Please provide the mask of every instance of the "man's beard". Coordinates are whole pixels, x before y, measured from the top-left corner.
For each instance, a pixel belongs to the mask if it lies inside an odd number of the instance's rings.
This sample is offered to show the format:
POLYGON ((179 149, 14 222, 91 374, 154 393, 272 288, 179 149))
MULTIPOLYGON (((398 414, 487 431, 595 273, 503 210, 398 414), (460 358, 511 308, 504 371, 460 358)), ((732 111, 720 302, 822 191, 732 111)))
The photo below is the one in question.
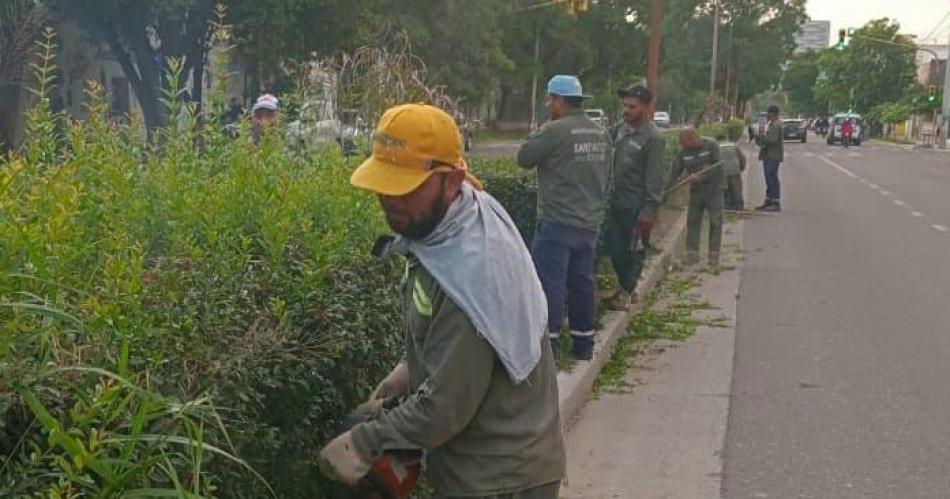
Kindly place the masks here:
POLYGON ((420 240, 424 239, 431 234, 443 219, 448 209, 448 205, 444 200, 444 181, 440 190, 440 194, 433 205, 429 216, 419 220, 410 220, 407 224, 401 225, 394 221, 387 215, 387 222, 393 231, 410 240, 420 240))

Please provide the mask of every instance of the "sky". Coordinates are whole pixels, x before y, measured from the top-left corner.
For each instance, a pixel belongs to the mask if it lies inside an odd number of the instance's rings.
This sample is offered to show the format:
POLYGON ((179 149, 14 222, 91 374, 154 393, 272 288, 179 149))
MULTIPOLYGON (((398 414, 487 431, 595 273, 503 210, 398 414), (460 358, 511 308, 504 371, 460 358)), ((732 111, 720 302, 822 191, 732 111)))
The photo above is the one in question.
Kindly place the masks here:
POLYGON ((918 43, 934 43, 947 44, 950 33, 950 16, 938 28, 938 24, 950 11, 950 0, 807 0, 807 11, 812 20, 831 20, 831 43, 836 43, 838 29, 851 27, 858 28, 870 20, 886 17, 897 20, 902 28, 902 33, 918 35, 918 43), (931 40, 921 39, 929 33, 936 28, 931 40))

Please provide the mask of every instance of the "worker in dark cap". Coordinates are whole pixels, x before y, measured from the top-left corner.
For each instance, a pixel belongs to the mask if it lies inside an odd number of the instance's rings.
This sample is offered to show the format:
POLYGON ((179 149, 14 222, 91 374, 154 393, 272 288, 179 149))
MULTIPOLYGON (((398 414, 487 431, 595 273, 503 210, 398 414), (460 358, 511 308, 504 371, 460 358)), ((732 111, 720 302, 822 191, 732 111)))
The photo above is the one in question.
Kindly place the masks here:
POLYGON ((764 203, 755 209, 761 211, 778 212, 782 210, 780 200, 781 192, 779 174, 779 167, 784 158, 783 146, 784 142, 782 124, 779 118, 780 110, 778 106, 773 104, 768 108, 767 113, 769 122, 766 133, 757 137, 757 142, 760 148, 759 159, 763 161, 764 173, 767 189, 764 203))
POLYGON ((664 156, 665 148, 664 140, 655 124, 651 121, 652 93, 647 87, 637 84, 617 91, 623 105, 623 121, 614 126, 611 131, 613 158, 613 185, 610 193, 606 223, 606 249, 610 256, 620 286, 616 293, 608 299, 608 307, 615 310, 627 310, 629 306, 637 301, 636 287, 642 272, 645 258, 645 243, 649 237, 663 193, 664 156))

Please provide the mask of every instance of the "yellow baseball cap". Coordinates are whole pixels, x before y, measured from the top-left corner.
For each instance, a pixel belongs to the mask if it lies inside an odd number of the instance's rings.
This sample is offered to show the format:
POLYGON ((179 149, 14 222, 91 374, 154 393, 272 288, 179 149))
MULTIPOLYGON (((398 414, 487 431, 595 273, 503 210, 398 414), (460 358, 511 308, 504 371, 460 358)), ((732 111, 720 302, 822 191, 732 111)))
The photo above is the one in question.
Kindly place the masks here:
POLYGON ((351 175, 351 184, 359 188, 385 195, 398 196, 409 194, 421 185, 433 174, 458 169, 465 170, 468 181, 479 191, 483 185, 468 171, 468 166, 462 156, 461 135, 452 117, 437 107, 420 103, 399 105, 388 109, 382 116, 373 138, 373 155, 361 164, 351 175))

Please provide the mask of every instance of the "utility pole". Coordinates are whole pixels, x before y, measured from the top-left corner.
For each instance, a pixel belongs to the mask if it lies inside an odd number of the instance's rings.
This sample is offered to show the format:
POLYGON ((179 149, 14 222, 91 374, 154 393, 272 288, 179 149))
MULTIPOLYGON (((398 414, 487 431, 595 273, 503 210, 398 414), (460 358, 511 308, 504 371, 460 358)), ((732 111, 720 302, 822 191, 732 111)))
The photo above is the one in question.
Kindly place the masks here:
POLYGON ((944 93, 943 91, 941 130, 939 145, 941 149, 947 149, 947 144, 948 134, 950 134, 950 41, 948 41, 948 55, 945 61, 945 70, 944 93))
POLYGON ((540 31, 540 26, 536 23, 535 30, 535 35, 533 71, 531 95, 531 113, 529 129, 532 132, 537 129, 537 115, 536 111, 537 99, 538 75, 539 57, 540 31))
POLYGON ((651 0, 650 21, 650 34, 648 52, 647 77, 647 85, 653 94, 653 102, 655 106, 659 96, 659 60, 661 40, 661 35, 664 4, 664 0, 651 0))
POLYGON ((707 104, 706 121, 711 122, 715 120, 716 85, 716 81, 718 61, 718 44, 719 24, 720 6, 718 0, 714 0, 713 31, 712 51, 709 84, 709 92, 707 98, 707 104))

